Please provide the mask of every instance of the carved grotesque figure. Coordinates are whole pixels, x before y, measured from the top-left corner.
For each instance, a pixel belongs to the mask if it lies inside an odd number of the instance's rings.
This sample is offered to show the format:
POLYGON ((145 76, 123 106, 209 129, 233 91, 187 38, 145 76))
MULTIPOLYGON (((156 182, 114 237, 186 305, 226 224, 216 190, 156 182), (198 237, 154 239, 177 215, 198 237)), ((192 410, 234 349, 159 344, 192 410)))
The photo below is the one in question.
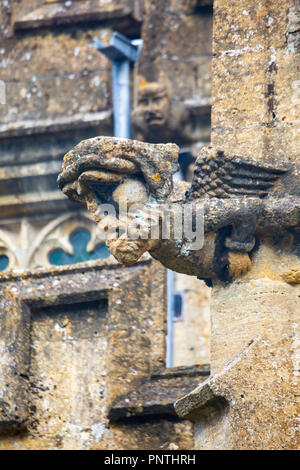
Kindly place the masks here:
MULTIPOLYGON (((174 144, 150 144, 127 139, 119 139, 107 137, 97 137, 80 143, 64 157, 63 168, 58 180, 60 188, 71 199, 86 203, 96 222, 101 223, 103 215, 99 208, 102 203, 117 203, 122 195, 127 194, 130 206, 135 200, 142 204, 142 210, 132 218, 143 224, 148 210, 166 204, 171 205, 175 203, 183 206, 198 201, 204 209, 204 244, 200 249, 190 250, 190 241, 185 237, 165 239, 160 233, 158 238, 129 238, 122 235, 118 238, 108 239, 108 247, 117 259, 125 265, 135 263, 146 250, 168 268, 214 282, 220 280, 225 282, 244 274, 251 268, 251 259, 261 240, 280 235, 289 234, 292 238, 289 249, 297 254, 297 242, 299 238, 300 210, 299 169, 295 164, 285 164, 270 159, 259 163, 253 159, 225 153, 210 146, 203 149, 197 159, 192 184, 173 181, 172 175, 177 171, 178 147, 174 144)), ((296 280, 299 269, 297 265, 293 272, 296 280)))
POLYGON ((192 106, 187 106, 183 103, 171 99, 170 93, 167 87, 164 83, 156 82, 142 82, 138 91, 138 104, 132 114, 133 133, 137 139, 155 143, 158 142, 164 142, 175 141, 179 144, 189 144, 197 142, 201 140, 206 140, 209 136, 209 107, 196 108, 192 106))
POLYGON ((138 97, 138 108, 134 114, 136 124, 139 118, 141 124, 144 128, 144 124, 153 132, 165 125, 169 116, 170 100, 167 88, 162 84, 154 82, 140 87, 138 97))

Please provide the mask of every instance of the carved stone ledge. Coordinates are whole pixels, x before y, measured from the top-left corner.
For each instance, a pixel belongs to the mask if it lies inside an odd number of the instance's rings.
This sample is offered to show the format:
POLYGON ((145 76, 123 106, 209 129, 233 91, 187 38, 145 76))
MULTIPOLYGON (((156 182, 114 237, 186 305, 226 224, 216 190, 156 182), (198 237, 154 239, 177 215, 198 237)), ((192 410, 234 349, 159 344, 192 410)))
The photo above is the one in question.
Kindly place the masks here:
POLYGON ((1 353, 0 370, 0 433, 5 434, 24 431, 28 423, 29 409, 29 377, 30 355, 30 311, 27 305, 12 290, 8 289, 5 295, 5 309, 2 303, 0 329, 0 349, 1 353))
POLYGON ((173 367, 168 369, 164 369, 151 374, 150 380, 141 385, 127 396, 117 399, 110 407, 108 414, 110 420, 116 420, 141 416, 161 415, 166 416, 177 416, 173 406, 176 399, 186 393, 202 380, 209 376, 210 372, 209 365, 197 365, 190 367, 173 367))
POLYGON ((28 7, 25 1, 21 1, 21 9, 19 3, 17 8, 15 7, 13 11, 13 23, 15 29, 20 29, 37 28, 55 25, 86 21, 101 21, 122 18, 131 15, 134 11, 121 1, 119 6, 115 2, 107 1, 103 2, 98 0, 78 1, 74 1, 70 4, 59 0, 46 3, 42 2, 35 2, 36 8, 28 7))
POLYGON ((112 110, 105 110, 97 113, 92 113, 76 114, 70 117, 66 116, 53 119, 17 121, 17 122, 0 125, 0 139, 30 135, 49 133, 54 133, 77 129, 81 129, 89 127, 96 127, 100 126, 109 133, 112 127, 112 110))

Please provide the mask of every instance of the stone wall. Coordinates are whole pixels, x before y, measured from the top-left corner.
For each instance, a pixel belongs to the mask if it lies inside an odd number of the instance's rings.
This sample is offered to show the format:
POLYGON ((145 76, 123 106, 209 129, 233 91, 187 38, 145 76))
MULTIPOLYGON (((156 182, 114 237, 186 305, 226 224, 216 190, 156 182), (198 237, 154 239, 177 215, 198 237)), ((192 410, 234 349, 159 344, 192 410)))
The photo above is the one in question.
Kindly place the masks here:
POLYGON ((172 94, 176 100, 188 100, 197 102, 210 103, 211 95, 211 60, 212 38, 212 2, 207 2, 205 7, 197 9, 195 1, 171 0, 160 2, 153 0, 145 0, 145 14, 142 29, 142 36, 145 41, 139 71, 148 81, 158 81, 163 78, 168 82, 172 90, 172 94))
POLYGON ((213 99, 212 124, 212 143, 227 150, 231 150, 260 159, 273 155, 284 160, 295 160, 299 154, 299 140, 297 136, 299 129, 299 84, 298 79, 299 55, 299 7, 297 1, 276 2, 262 2, 258 5, 252 5, 247 1, 234 1, 229 7, 226 2, 216 1, 214 5, 214 26, 213 99))
POLYGON ((177 397, 190 390, 210 373, 207 367, 176 368, 165 369, 165 313, 165 270, 148 258, 134 267, 123 269, 115 262, 97 261, 49 270, 3 275, 0 280, 1 306, 1 356, 0 449, 133 449, 192 448, 192 425, 177 418, 172 404, 177 397))
MULTIPOLYGON (((297 391, 299 383, 299 280, 296 274, 299 270, 299 226, 286 231, 263 231, 259 234, 257 247, 252 256, 252 269, 230 284, 216 283, 212 289, 211 378, 177 403, 177 410, 181 416, 190 417, 196 424, 196 449, 299 449, 299 428, 297 421, 299 398, 297 391)), ((265 162, 271 159, 288 164, 299 160, 299 3, 292 0, 253 3, 245 0, 229 2, 214 0, 212 144, 225 151, 252 158, 258 162, 265 162)))

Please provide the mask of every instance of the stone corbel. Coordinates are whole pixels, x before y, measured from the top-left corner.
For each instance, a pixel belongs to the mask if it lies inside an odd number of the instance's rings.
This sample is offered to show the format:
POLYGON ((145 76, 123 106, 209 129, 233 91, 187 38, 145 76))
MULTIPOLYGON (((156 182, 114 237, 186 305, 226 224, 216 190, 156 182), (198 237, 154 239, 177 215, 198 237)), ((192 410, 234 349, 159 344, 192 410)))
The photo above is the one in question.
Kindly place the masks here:
MULTIPOLYGON (((280 245, 280 250, 289 254, 289 262, 287 268, 292 270, 293 282, 297 281, 299 269, 297 263, 298 235, 300 215, 299 180, 299 169, 297 165, 273 159, 259 162, 251 158, 225 153, 210 146, 203 148, 197 159, 195 172, 191 187, 173 180, 173 175, 177 168, 178 147, 174 144, 150 144, 132 140, 107 137, 97 137, 80 143, 65 156, 62 171, 58 179, 59 186, 70 199, 85 203, 97 223, 102 222, 101 204, 112 203, 117 209, 124 197, 129 198, 130 205, 137 201, 144 209, 135 215, 142 225, 149 210, 160 210, 162 206, 172 208, 175 204, 183 209, 189 204, 203 211, 204 242, 202 248, 189 249, 191 240, 184 234, 181 238, 164 239, 161 232, 157 239, 131 239, 123 235, 112 241, 108 239, 108 246, 114 256, 124 265, 135 263, 146 250, 168 268, 204 279, 209 283, 229 282, 240 277, 245 278, 253 267, 253 259, 259 259, 260 246, 280 245)), ((274 267, 276 279, 282 280, 280 269, 274 267)), ((274 263, 281 264, 275 248, 274 263)), ((175 232, 176 221, 170 231, 175 232)))

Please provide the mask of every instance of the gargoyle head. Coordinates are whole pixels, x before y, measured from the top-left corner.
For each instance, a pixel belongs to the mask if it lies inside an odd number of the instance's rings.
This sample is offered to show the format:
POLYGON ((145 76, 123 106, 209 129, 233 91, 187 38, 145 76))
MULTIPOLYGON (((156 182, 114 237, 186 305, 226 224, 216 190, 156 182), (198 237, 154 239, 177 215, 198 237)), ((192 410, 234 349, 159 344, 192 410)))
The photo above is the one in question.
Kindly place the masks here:
MULTIPOLYGON (((158 82, 152 82, 142 81, 138 89, 137 100, 138 102, 131 115, 132 119, 133 132, 137 139, 149 142, 164 142, 175 141, 180 144, 195 142, 202 139, 203 135, 203 130, 199 135, 198 117, 192 113, 190 106, 186 106, 184 102, 172 96, 171 91, 166 83, 162 80, 158 82)), ((200 117, 200 127, 204 125, 203 121, 200 117)))
MULTIPOLYGON (((104 204, 110 204, 114 206, 118 215, 120 203, 124 204, 124 199, 128 209, 131 204, 145 204, 149 198, 160 201, 168 197, 173 187, 172 175, 177 171, 178 166, 177 161, 179 149, 176 144, 150 144, 133 140, 110 137, 95 137, 81 142, 72 150, 64 156, 62 171, 58 178, 58 184, 60 188, 71 200, 86 203, 88 209, 97 223, 103 221, 103 214, 99 207, 104 204)), ((133 242, 122 240, 114 250, 113 245, 108 246, 118 259, 122 261, 126 260, 126 264, 130 264, 127 254, 131 250, 136 258, 138 252, 137 247, 140 241, 133 242)), ((146 251, 146 247, 140 246, 140 251, 146 251)))
POLYGON ((170 104, 170 99, 167 87, 163 83, 153 82, 141 84, 138 91, 138 105, 133 114, 133 120, 140 120, 148 126, 154 129, 165 125, 168 119, 170 104))
POLYGON ((95 137, 81 142, 64 156, 62 170, 58 178, 58 184, 60 188, 70 199, 80 202, 86 201, 86 194, 91 191, 102 201, 108 202, 112 191, 128 177, 133 177, 142 181, 146 188, 148 193, 157 198, 164 198, 172 191, 172 175, 178 170, 178 155, 179 149, 176 144, 151 144, 123 138, 105 137, 95 137))

